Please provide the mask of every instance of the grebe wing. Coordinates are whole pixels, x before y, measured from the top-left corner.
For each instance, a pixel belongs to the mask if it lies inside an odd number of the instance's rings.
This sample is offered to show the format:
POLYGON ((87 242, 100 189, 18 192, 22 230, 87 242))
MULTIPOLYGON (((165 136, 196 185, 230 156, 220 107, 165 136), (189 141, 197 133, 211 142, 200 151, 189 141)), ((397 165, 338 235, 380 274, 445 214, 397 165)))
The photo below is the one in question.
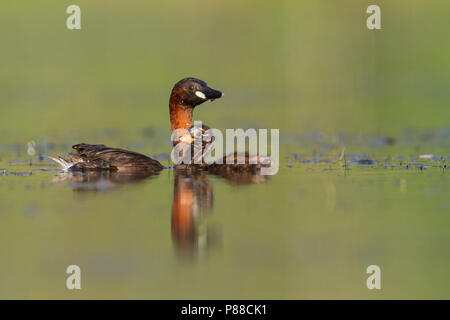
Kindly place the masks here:
POLYGON ((161 170, 165 167, 157 161, 145 155, 135 152, 117 148, 112 148, 102 144, 88 144, 83 143, 72 146, 75 151, 76 149, 76 155, 71 156, 77 156, 87 162, 99 163, 112 169, 116 169, 121 170, 125 169, 130 170, 136 169, 137 170, 161 170))

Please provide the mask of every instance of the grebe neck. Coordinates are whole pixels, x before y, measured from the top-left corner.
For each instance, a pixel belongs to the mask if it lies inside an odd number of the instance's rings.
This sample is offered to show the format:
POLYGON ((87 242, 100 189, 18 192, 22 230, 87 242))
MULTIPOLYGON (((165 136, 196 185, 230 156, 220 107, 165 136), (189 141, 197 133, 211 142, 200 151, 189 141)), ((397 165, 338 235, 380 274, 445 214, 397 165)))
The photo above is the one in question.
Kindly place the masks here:
POLYGON ((182 95, 178 92, 178 88, 174 88, 171 95, 169 104, 171 127, 172 132, 177 129, 184 129, 188 130, 192 125, 193 107, 185 104, 182 98, 182 95))

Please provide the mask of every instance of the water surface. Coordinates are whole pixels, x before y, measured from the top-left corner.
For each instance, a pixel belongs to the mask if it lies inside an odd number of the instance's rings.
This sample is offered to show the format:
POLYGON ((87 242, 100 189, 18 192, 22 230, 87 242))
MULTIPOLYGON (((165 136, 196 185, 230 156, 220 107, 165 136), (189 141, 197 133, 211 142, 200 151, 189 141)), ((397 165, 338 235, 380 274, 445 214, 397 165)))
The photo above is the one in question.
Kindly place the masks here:
MULTIPOLYGON (((60 154, 69 150, 67 145, 36 145, 37 155, 28 157, 26 144, 1 145, 0 180, 0 261, 0 296, 4 298, 207 298, 287 298, 448 298, 450 257, 448 249, 449 177, 445 168, 448 159, 440 155, 421 154, 403 143, 395 148, 406 153, 393 155, 391 141, 378 146, 353 143, 343 153, 340 146, 326 143, 325 139, 312 134, 301 137, 282 136, 280 173, 270 177, 253 175, 213 176, 206 173, 165 170, 156 176, 138 177, 99 173, 81 174, 62 174, 55 165, 39 155, 43 149, 47 154, 60 154), (65 288, 66 268, 72 264, 80 265, 82 272, 82 291, 70 291, 65 288), (366 288, 366 268, 374 263, 382 269, 382 290, 374 292, 366 288), (308 147, 294 146, 296 140, 308 147)), ((379 141, 380 137, 366 138, 361 141, 379 141)), ((432 151, 438 148, 428 141, 432 151)), ((164 160, 165 153, 156 156, 164 160)))

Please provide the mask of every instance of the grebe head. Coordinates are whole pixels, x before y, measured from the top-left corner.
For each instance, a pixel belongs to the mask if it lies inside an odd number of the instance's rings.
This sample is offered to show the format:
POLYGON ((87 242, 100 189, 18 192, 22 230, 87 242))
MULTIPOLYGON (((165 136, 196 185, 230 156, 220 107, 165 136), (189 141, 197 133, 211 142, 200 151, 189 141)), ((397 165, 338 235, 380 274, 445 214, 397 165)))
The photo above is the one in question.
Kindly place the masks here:
POLYGON ((219 98, 223 96, 223 92, 210 88, 205 81, 194 78, 184 78, 175 84, 171 94, 171 102, 177 103, 186 106, 194 107, 203 103, 208 100, 212 101, 219 98))

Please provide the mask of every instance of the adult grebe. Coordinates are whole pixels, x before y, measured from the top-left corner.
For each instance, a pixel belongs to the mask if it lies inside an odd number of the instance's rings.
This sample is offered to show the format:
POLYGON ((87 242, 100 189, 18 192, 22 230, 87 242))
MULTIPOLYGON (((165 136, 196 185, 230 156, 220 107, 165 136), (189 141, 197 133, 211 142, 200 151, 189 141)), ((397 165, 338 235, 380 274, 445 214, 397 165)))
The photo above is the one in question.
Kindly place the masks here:
MULTIPOLYGON (((117 148, 113 148, 100 144, 90 144, 83 143, 72 146, 76 153, 71 153, 68 160, 58 157, 48 157, 60 164, 65 171, 79 171, 102 170, 129 172, 158 172, 165 168, 160 162, 145 155, 135 152, 117 148)), ((175 84, 170 95, 169 105, 171 128, 173 133, 181 129, 184 133, 174 138, 173 144, 175 145, 188 139, 190 143, 197 139, 202 139, 201 135, 207 131, 210 127, 202 126, 200 136, 193 130, 192 121, 193 111, 195 107, 209 100, 212 101, 223 96, 223 92, 210 88, 204 81, 194 78, 184 78, 175 84)), ((227 156, 223 159, 231 158, 235 160, 240 157, 245 157, 245 164, 238 164, 236 160, 234 164, 226 164, 226 159, 222 165, 214 163, 209 165, 202 163, 201 165, 189 164, 189 166, 197 166, 209 170, 213 173, 222 173, 231 170, 244 170, 249 169, 253 170, 258 169, 261 165, 258 158, 258 164, 249 164, 251 158, 256 156, 250 156, 246 153, 239 154, 235 153, 227 156)), ((202 151, 209 142, 202 142, 202 151)), ((200 152, 201 156, 204 152, 200 152)))

